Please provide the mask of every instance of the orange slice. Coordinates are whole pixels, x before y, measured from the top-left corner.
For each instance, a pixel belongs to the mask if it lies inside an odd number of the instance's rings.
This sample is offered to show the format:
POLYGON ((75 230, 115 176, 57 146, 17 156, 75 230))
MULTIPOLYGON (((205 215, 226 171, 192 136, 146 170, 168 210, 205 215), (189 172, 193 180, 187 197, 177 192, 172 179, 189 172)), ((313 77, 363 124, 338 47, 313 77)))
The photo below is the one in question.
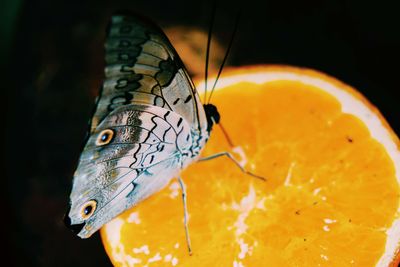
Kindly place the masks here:
POLYGON ((400 235, 399 200, 400 164, 399 140, 377 110, 356 90, 331 77, 316 71, 292 67, 276 66, 260 66, 228 70, 218 83, 218 89, 211 98, 221 114, 221 122, 236 146, 233 150, 227 144, 219 127, 215 125, 203 156, 223 151, 230 151, 252 172, 267 178, 264 182, 244 174, 227 158, 220 158, 191 165, 181 174, 187 185, 190 235, 192 242, 193 256, 188 255, 183 224, 183 208, 179 184, 175 180, 166 188, 113 220, 101 229, 102 240, 107 253, 115 266, 365 266, 397 266, 400 235))

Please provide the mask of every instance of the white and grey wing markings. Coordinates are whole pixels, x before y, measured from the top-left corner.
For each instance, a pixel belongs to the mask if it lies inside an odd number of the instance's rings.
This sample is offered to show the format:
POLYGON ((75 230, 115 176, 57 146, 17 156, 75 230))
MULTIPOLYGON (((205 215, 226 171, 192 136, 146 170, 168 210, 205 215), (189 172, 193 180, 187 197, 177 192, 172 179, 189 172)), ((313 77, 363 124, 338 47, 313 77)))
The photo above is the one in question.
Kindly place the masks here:
POLYGON ((111 129, 114 133, 112 141, 105 146, 96 146, 94 138, 89 141, 85 150, 107 150, 103 160, 111 160, 116 159, 115 156, 126 154, 121 151, 116 151, 118 148, 130 150, 129 154, 133 155, 134 161, 128 166, 133 167, 139 166, 144 167, 148 164, 154 163, 157 158, 162 159, 170 157, 174 154, 187 149, 189 145, 184 140, 190 137, 190 128, 178 114, 156 106, 132 105, 127 105, 117 109, 100 123, 93 134, 95 136, 107 129, 111 129))
MULTIPOLYGON (((159 165, 164 165, 168 163, 173 166, 180 162, 180 158, 190 147, 188 140, 190 137, 190 127, 181 116, 174 112, 156 106, 128 105, 116 109, 107 116, 98 126, 89 139, 80 159, 80 164, 86 165, 78 171, 88 174, 95 173, 98 187, 93 187, 93 194, 102 193, 107 194, 108 190, 112 190, 116 187, 125 186, 130 183, 135 183, 135 181, 140 175, 145 174, 147 178, 151 180, 154 172, 160 172, 159 165), (112 140, 104 146, 99 146, 96 141, 102 132, 112 130, 112 140)), ((84 184, 87 180, 85 176, 75 175, 83 181, 75 181, 84 184)), ((163 166, 164 171, 167 167, 163 166)))
POLYGON ((136 17, 120 16, 113 16, 105 46, 106 56, 105 80, 103 86, 91 124, 92 133, 99 124, 110 112, 118 107, 131 104, 158 106, 175 112, 182 116, 194 129, 200 129, 206 126, 205 114, 197 93, 178 55, 162 31, 157 27, 136 17))

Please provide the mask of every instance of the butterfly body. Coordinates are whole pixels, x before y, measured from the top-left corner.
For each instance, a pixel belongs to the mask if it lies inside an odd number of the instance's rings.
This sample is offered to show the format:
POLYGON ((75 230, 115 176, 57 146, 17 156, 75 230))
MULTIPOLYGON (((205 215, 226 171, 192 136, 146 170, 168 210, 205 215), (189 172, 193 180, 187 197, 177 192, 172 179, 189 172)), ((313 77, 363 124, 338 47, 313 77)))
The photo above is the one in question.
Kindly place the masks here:
POLYGON ((96 102, 96 109, 90 123, 89 136, 80 158, 74 177, 72 191, 70 197, 70 209, 65 220, 67 225, 83 238, 88 237, 117 215, 163 188, 187 166, 197 160, 209 137, 213 120, 206 112, 192 83, 182 63, 174 49, 160 29, 136 17, 120 16, 113 16, 105 46, 106 52, 105 79, 101 94, 96 102))

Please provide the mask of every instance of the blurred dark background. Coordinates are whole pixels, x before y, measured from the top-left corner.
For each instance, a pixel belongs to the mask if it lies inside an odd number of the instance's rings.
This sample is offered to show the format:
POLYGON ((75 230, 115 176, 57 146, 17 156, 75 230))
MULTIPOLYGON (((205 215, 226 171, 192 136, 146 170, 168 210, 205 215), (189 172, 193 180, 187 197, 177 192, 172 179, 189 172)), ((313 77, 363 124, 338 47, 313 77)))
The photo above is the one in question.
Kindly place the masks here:
MULTIPOLYGON (((81 148, 95 96, 102 82, 104 30, 110 15, 117 9, 129 9, 150 18, 163 28, 179 25, 196 27, 207 31, 212 2, 170 1, 100 1, 3 0, 0 9, 1 34, 0 38, 1 74, 1 94, 6 96, 6 126, 3 142, 5 149, 4 167, 6 176, 3 180, 1 197, 2 209, 2 238, 7 260, 11 258, 11 266, 111 266, 104 251, 98 234, 87 240, 80 240, 65 228, 61 222, 67 205, 72 176, 81 148)), ((230 1, 217 1, 215 38, 223 45, 227 45, 237 10, 242 10, 242 18, 230 57, 229 65, 265 64, 270 63, 297 65, 317 69, 333 76, 357 88, 375 105, 379 108, 397 134, 400 135, 399 79, 400 39, 398 6, 388 1, 331 1, 315 0, 293 1, 258 1, 246 0, 236 4, 230 1)))

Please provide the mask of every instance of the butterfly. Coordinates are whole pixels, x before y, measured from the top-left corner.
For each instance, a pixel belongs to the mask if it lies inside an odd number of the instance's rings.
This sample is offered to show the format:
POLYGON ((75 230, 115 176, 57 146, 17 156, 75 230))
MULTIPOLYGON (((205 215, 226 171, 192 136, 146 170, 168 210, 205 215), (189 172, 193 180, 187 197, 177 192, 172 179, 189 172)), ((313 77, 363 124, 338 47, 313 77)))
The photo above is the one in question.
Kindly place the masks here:
POLYGON ((238 167, 249 174, 227 151, 200 160, 200 154, 208 140, 214 124, 220 123, 220 116, 216 107, 211 104, 202 104, 198 94, 182 62, 174 48, 160 28, 144 19, 137 16, 114 15, 109 25, 105 46, 105 77, 100 95, 96 101, 94 113, 90 122, 89 134, 73 178, 69 209, 64 219, 65 224, 81 238, 88 238, 106 223, 121 213, 164 188, 173 177, 178 177, 183 192, 185 228, 189 251, 191 251, 187 220, 185 185, 178 174, 191 163, 225 155, 235 162, 238 167))

